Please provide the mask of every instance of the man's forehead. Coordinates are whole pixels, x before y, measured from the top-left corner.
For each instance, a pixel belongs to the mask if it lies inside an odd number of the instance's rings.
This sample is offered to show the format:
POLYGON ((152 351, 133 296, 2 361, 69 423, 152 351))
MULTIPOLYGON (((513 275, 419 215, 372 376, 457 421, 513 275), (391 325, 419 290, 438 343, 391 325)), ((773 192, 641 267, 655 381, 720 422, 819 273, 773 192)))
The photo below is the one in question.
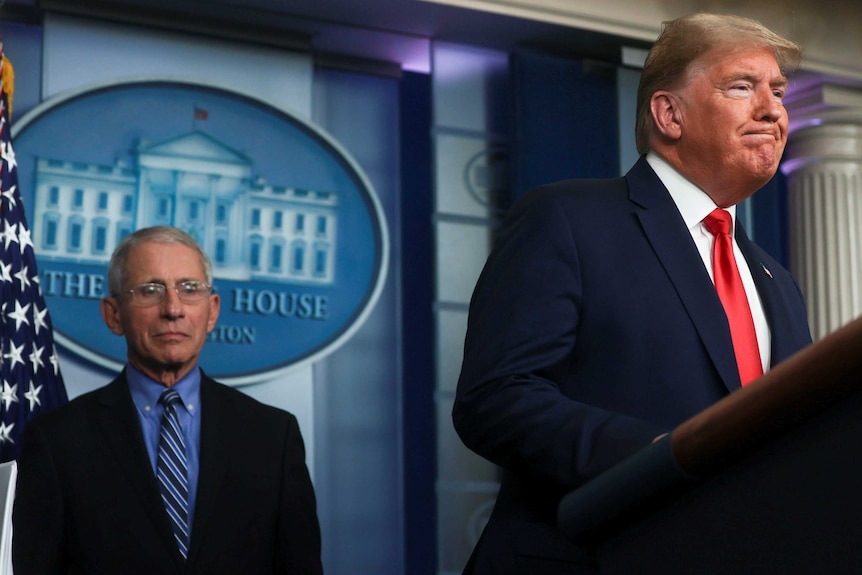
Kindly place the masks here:
POLYGON ((760 46, 744 46, 726 46, 722 48, 714 48, 696 58, 692 63, 692 67, 697 66, 704 68, 713 68, 717 67, 730 68, 745 68, 754 69, 753 62, 757 61, 757 69, 763 69, 763 62, 768 62, 768 66, 777 73, 781 73, 776 56, 771 48, 760 46))
POLYGON ((204 266, 200 254, 195 248, 179 243, 168 243, 153 241, 147 241, 134 246, 130 251, 129 256, 130 264, 127 270, 131 275, 138 271, 143 271, 140 266, 149 267, 149 266, 180 271, 186 274, 204 273, 204 266))
POLYGON ((704 76, 715 82, 727 81, 737 79, 746 79, 762 81, 767 81, 772 85, 785 85, 788 81, 781 71, 774 53, 769 48, 761 47, 742 47, 733 49, 715 49, 696 58, 689 66, 686 80, 686 84, 698 76, 704 76))

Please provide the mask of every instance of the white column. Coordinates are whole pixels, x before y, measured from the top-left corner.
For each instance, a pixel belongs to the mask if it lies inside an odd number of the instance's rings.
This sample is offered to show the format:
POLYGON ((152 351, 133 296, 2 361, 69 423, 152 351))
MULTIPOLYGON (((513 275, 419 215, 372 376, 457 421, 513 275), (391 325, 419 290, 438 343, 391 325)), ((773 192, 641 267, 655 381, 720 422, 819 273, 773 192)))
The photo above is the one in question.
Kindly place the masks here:
POLYGON ((787 105, 791 120, 791 133, 782 170, 788 178, 790 229, 791 269, 800 283, 808 304, 809 321, 814 339, 818 339, 862 314, 862 90, 818 81, 805 90, 788 98, 787 105))

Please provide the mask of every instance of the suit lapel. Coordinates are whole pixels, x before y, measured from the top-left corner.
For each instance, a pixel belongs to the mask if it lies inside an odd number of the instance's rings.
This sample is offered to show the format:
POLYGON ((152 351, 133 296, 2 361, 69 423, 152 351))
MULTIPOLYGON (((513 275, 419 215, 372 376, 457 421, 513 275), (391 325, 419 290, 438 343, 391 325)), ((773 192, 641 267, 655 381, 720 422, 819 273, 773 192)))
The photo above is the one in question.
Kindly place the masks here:
POLYGON ((154 528, 167 547, 176 552, 176 557, 180 558, 170 523, 163 504, 145 445, 136 410, 123 372, 110 384, 104 388, 99 401, 100 409, 94 416, 112 452, 117 465, 128 481, 131 489, 139 498, 140 502, 153 524, 154 528))
POLYGON ((722 306, 700 256, 676 206, 662 183, 642 157, 627 175, 631 200, 643 207, 635 213, 640 221, 643 231, 674 286, 696 329, 717 371, 728 391, 738 390, 741 386, 728 326, 722 306))
POLYGON ((235 431, 230 424, 232 412, 229 399, 221 393, 217 383, 202 373, 201 378, 201 427, 198 488, 195 509, 195 515, 189 552, 189 565, 194 562, 201 549, 206 548, 205 540, 218 519, 219 499, 224 477, 232 451, 241 447, 234 445, 235 431))
POLYGON ((786 305, 781 293, 780 287, 772 272, 763 260, 758 249, 748 237, 741 225, 737 225, 735 238, 747 262, 763 306, 765 317, 770 328, 771 338, 771 353, 770 364, 774 365, 797 350, 794 344, 796 340, 789 336, 798 332, 798 326, 795 322, 796 318, 794 314, 786 305))

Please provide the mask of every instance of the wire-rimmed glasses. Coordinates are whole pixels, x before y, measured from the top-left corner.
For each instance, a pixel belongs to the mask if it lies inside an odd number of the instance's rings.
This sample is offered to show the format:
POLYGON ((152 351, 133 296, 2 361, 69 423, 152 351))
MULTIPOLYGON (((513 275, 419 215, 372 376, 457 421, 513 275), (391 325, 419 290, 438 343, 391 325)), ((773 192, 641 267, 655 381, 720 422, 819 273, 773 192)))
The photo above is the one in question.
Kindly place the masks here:
POLYGON ((174 290, 182 303, 193 303, 201 301, 208 297, 212 291, 212 287, 203 282, 192 280, 186 280, 178 283, 171 287, 158 283, 144 283, 135 286, 123 293, 131 293, 135 303, 141 306, 150 306, 158 304, 164 300, 168 289, 174 290))

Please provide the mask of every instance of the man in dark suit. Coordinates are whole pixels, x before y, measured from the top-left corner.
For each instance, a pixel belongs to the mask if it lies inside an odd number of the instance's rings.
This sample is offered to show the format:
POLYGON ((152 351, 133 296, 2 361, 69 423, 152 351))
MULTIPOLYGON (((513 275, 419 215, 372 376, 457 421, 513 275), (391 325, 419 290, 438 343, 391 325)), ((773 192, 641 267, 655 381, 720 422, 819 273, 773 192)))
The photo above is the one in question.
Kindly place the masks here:
MULTIPOLYGON (((556 524, 556 509, 563 495, 641 449, 677 425, 753 379, 741 376, 727 315, 713 283, 712 236, 703 220, 719 207, 735 220, 735 205, 766 184, 775 173, 787 139, 788 121, 782 102, 789 74, 802 57, 798 46, 748 19, 703 14, 667 22, 646 61, 638 93, 637 147, 643 155, 623 179, 560 182, 530 192, 511 209, 471 300, 464 359, 453 411, 454 426, 467 447, 502 467, 501 485, 494 510, 466 568, 467 574, 595 574, 594 549, 568 541, 556 524)), ((756 339, 752 352, 758 373, 811 343, 802 294, 787 270, 748 239, 741 225, 735 221, 735 250, 756 339)))
POLYGON ((101 302, 102 317, 111 331, 126 338, 128 363, 116 380, 28 423, 23 441, 14 511, 13 561, 15 572, 28 575, 84 574, 270 574, 313 575, 321 573, 320 536, 314 492, 305 463, 304 444, 294 415, 260 403, 207 377, 198 366, 198 357, 207 336, 216 324, 221 300, 212 291, 212 268, 209 259, 192 238, 177 228, 157 227, 140 230, 122 240, 111 259, 108 275, 110 295, 101 302), (159 442, 164 412, 176 412, 177 423, 172 455, 163 455, 159 442), (163 408, 160 398, 170 390, 179 393, 181 403, 163 408), (162 495, 162 485, 181 485, 169 495, 162 495), (165 462, 175 461, 174 471, 165 471, 165 462))

